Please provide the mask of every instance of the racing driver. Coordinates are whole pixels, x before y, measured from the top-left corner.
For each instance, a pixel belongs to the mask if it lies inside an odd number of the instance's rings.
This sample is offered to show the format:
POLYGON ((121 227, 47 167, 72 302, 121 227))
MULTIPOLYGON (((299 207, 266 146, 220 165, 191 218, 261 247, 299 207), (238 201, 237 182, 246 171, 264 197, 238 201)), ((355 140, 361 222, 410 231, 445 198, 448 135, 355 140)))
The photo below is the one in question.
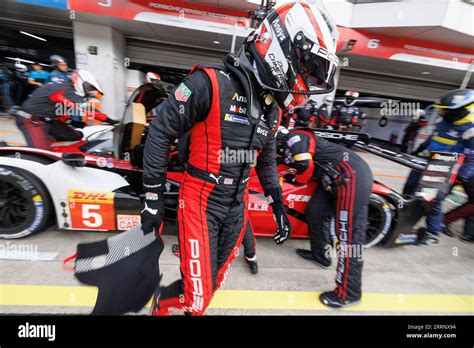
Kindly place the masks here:
POLYGON ((317 135, 311 129, 294 129, 286 136, 286 145, 283 151, 283 162, 297 170, 294 179, 297 183, 305 183, 315 176, 321 182, 308 203, 305 214, 309 229, 311 250, 297 249, 296 251, 299 256, 324 268, 328 268, 331 264, 329 239, 324 225, 331 216, 335 216, 335 227, 338 240, 338 260, 335 291, 326 291, 320 295, 320 301, 329 308, 338 308, 358 303, 361 298, 361 285, 363 258, 363 253, 368 215, 368 207, 372 185, 372 176, 370 168, 357 154, 342 145, 333 143, 317 135))
POLYGON ((253 161, 230 161, 224 155, 230 150, 257 152, 256 171, 266 196, 272 206, 278 230, 273 238, 278 245, 290 237, 290 225, 285 212, 275 159, 275 134, 282 116, 278 108, 285 109, 306 103, 311 94, 327 93, 332 87, 332 77, 338 62, 335 53, 337 28, 320 5, 299 2, 286 4, 271 11, 259 27, 246 40, 238 54, 225 56, 222 67, 196 67, 158 109, 159 117, 152 121, 145 147, 143 184, 146 197, 142 214, 142 228, 145 234, 158 230, 163 218, 163 192, 165 188, 169 144, 189 130, 190 135, 189 156, 185 175, 180 188, 178 213, 181 279, 166 287, 158 288, 153 314, 167 314, 169 308, 177 308, 193 315, 203 315, 217 289, 222 285, 229 267, 240 247, 247 223, 247 181, 253 161))
POLYGON ((194 68, 190 75, 157 108, 158 117, 151 121, 145 146, 143 185, 145 196, 141 215, 142 226, 103 241, 79 245, 76 262, 76 277, 84 283, 100 287, 93 314, 118 314, 141 310, 152 296, 152 314, 161 315, 174 308, 193 315, 203 315, 216 290, 222 285, 231 262, 237 255, 247 224, 248 177, 253 164, 265 194, 271 205, 277 226, 274 240, 279 245, 290 237, 291 228, 285 212, 275 159, 275 133, 282 117, 279 108, 288 109, 306 103, 310 95, 329 93, 333 88, 333 77, 338 61, 336 55, 337 27, 321 5, 299 2, 285 4, 271 11, 258 28, 245 41, 239 52, 225 56, 222 66, 194 68), (164 246, 159 233, 164 213, 164 196, 170 143, 189 131, 189 155, 184 176, 180 186, 178 209, 178 230, 181 278, 167 287, 159 287, 160 278, 158 259, 164 246), (106 261, 99 264, 92 262, 98 257, 106 261))

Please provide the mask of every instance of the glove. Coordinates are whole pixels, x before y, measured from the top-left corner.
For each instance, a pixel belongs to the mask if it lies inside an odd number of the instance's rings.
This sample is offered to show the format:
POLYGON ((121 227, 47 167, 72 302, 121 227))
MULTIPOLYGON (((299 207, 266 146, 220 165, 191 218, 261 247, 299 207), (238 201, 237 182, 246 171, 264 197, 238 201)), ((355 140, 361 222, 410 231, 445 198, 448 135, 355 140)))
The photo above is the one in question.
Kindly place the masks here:
POLYGON ((280 187, 272 188, 273 189, 266 190, 265 195, 268 201, 270 201, 273 210, 273 214, 277 225, 277 230, 274 236, 274 240, 276 244, 280 245, 286 240, 290 238, 291 232, 291 226, 288 218, 286 214, 285 209, 283 202, 282 192, 280 187))
POLYGON ((141 219, 142 229, 145 234, 158 230, 164 218, 164 194, 166 178, 165 177, 153 178, 147 178, 143 177, 143 187, 145 194, 145 198, 143 202, 141 213, 141 219))
POLYGON ((298 183, 296 182, 296 178, 294 174, 285 174, 284 177, 284 181, 294 184, 298 183))
POLYGON ((333 183, 331 177, 327 175, 324 174, 321 179, 321 184, 322 182, 323 188, 327 191, 332 192, 333 189, 332 184, 333 183))
POLYGON ((116 120, 110 119, 112 118, 107 117, 105 121, 104 122, 109 124, 115 127, 118 127, 120 124, 120 122, 116 120))

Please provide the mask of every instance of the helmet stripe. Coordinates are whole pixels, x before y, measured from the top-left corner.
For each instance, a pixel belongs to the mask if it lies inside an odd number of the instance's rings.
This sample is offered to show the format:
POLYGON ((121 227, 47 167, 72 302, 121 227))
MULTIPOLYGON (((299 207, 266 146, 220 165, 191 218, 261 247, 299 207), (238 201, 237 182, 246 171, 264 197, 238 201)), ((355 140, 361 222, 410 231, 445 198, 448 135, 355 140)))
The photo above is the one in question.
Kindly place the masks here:
POLYGON ((327 48, 323 38, 323 35, 316 19, 308 4, 306 3, 300 3, 303 7, 312 24, 316 31, 318 40, 320 45, 324 48, 327 48))

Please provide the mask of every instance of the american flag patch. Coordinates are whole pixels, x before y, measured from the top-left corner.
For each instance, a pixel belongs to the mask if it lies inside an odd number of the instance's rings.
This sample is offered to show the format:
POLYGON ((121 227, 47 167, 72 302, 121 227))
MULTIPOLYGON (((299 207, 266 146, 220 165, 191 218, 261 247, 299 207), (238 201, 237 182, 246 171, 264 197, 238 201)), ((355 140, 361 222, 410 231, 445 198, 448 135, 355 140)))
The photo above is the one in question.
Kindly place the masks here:
POLYGON ((175 96, 176 100, 183 102, 185 102, 188 100, 192 93, 190 89, 183 83, 181 83, 175 91, 175 96))

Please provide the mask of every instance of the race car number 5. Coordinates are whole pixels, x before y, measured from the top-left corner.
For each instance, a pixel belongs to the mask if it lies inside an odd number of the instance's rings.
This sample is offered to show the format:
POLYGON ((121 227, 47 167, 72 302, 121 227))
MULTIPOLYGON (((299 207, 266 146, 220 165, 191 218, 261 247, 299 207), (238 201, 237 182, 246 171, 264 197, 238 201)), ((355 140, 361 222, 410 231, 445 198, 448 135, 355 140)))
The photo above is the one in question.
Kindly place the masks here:
POLYGON ((102 217, 99 213, 95 212, 92 211, 95 210, 100 210, 100 205, 92 204, 83 204, 82 207, 82 212, 83 224, 88 227, 92 228, 96 228, 102 226, 103 222, 103 218, 102 217))
POLYGON ((76 229, 95 230, 115 230, 114 193, 89 191, 70 190, 68 193, 69 208, 72 228, 76 229))

